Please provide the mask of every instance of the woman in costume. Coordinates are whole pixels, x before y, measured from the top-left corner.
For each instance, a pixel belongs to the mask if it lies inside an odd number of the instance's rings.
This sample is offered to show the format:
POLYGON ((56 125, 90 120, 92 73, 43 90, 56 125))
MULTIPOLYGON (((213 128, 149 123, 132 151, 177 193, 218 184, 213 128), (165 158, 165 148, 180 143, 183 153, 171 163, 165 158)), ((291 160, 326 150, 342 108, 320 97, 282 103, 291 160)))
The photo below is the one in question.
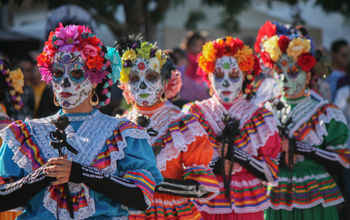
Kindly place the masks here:
POLYGON ((199 58, 199 68, 197 72, 207 81, 211 91, 212 97, 206 100, 193 102, 184 106, 184 111, 195 115, 209 134, 216 153, 213 159, 213 169, 219 181, 220 192, 218 196, 207 202, 196 201, 204 219, 264 219, 263 212, 268 206, 268 201, 265 187, 262 182, 274 182, 277 177, 278 167, 276 158, 280 150, 280 141, 276 125, 272 113, 264 108, 255 106, 248 101, 254 89, 253 84, 255 77, 260 72, 258 62, 251 49, 240 40, 229 36, 205 44, 199 58))
POLYGON ((206 133, 194 116, 182 113, 179 109, 165 99, 173 97, 179 92, 181 85, 181 77, 170 59, 155 45, 145 41, 139 36, 130 36, 117 47, 123 48, 121 80, 121 87, 124 91, 124 96, 128 102, 133 104, 132 109, 127 113, 126 117, 144 127, 151 137, 151 142, 158 166, 164 178, 164 182, 157 185, 153 203, 149 209, 142 213, 132 213, 129 219, 200 219, 201 215, 190 198, 199 198, 199 200, 206 200, 218 194, 218 182, 208 165, 213 155, 213 151, 206 133))
MULTIPOLYGON (((23 108, 23 103, 20 96, 23 92, 24 80, 23 74, 20 69, 14 70, 6 59, 0 58, 0 92, 0 129, 4 128, 8 125, 13 122, 12 118, 9 116, 15 116, 16 112, 23 108)), ((0 213, 0 219, 5 220, 11 220, 16 218, 20 213, 16 211, 8 211, 0 213)), ((0 144, 2 143, 2 139, 0 137, 0 144)))
POLYGON ((345 118, 341 111, 335 106, 328 103, 315 93, 309 93, 305 91, 313 81, 313 77, 315 73, 314 67, 316 63, 312 41, 306 36, 299 35, 295 29, 274 24, 268 21, 260 29, 256 44, 259 48, 259 52, 265 64, 273 70, 275 79, 283 91, 282 97, 264 105, 273 111, 279 124, 283 152, 280 161, 280 171, 278 177, 278 185, 270 189, 269 195, 271 206, 266 212, 266 219, 291 219, 295 220, 316 219, 338 219, 336 206, 344 200, 336 183, 330 174, 349 167, 349 150, 344 144, 348 137, 348 131, 345 118), (281 26, 283 31, 277 31, 281 26))
POLYGON ((22 121, 16 121, 0 132, 3 142, 0 152, 0 209, 4 210, 24 206, 24 211, 17 219, 127 219, 128 211, 126 207, 141 210, 145 210, 152 202, 155 185, 163 180, 156 166, 154 155, 148 142, 148 135, 136 125, 130 122, 110 117, 101 113, 97 108, 109 103, 111 87, 119 77, 120 67, 120 61, 118 53, 112 48, 106 48, 100 39, 93 35, 88 27, 77 25, 70 25, 65 27, 61 25, 51 32, 48 40, 45 44, 44 50, 38 57, 38 63, 43 80, 52 86, 55 97, 55 103, 63 108, 55 115, 45 118, 22 121))

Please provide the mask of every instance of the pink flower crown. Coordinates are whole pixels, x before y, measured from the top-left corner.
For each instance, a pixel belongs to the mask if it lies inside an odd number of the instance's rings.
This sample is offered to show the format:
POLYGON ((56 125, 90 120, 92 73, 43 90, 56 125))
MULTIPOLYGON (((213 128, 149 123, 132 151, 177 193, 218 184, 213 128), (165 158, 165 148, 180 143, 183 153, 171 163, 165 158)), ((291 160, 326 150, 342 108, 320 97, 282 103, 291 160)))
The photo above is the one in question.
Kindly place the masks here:
POLYGON ((88 77, 92 83, 101 83, 108 73, 107 68, 111 66, 111 64, 109 60, 104 57, 107 52, 106 49, 103 45, 102 41, 93 34, 89 28, 82 25, 70 25, 64 26, 60 23, 58 27, 53 31, 51 31, 48 39, 45 43, 43 51, 37 58, 39 69, 42 76, 42 80, 46 82, 47 84, 51 82, 52 76, 51 68, 53 63, 54 57, 57 52, 80 52, 81 56, 85 63, 84 69, 88 77))

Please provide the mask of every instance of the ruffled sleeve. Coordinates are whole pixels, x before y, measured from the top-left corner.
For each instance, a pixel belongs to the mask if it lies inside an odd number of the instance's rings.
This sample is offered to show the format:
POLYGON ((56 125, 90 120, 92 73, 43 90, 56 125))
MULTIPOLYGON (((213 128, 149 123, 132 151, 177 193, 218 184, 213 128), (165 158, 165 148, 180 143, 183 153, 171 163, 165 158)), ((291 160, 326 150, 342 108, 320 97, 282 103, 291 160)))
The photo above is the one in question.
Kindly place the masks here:
POLYGON ((126 134, 128 133, 124 134, 127 145, 124 149, 125 157, 118 161, 118 169, 123 178, 129 179, 137 185, 142 191, 144 195, 145 200, 148 206, 150 205, 153 199, 154 190, 156 185, 162 181, 163 181, 163 177, 157 167, 155 157, 151 147, 146 138, 146 132, 139 130, 141 132, 129 131, 133 133, 126 134), (139 135, 135 136, 136 133, 139 133, 139 135), (138 136, 141 138, 136 138, 138 136))
POLYGON ((270 183, 276 183, 278 176, 278 162, 277 157, 281 150, 280 139, 274 117, 271 112, 264 108, 259 108, 245 124, 241 130, 242 132, 239 138, 237 138, 235 142, 236 146, 241 147, 256 158, 264 162, 265 166, 265 173, 267 178, 270 183))
POLYGON ((184 106, 182 110, 185 113, 195 116, 198 121, 206 131, 210 142, 213 146, 215 148, 217 148, 216 140, 214 131, 212 129, 209 124, 205 119, 204 115, 200 109, 194 102, 190 102, 185 105, 184 106))
POLYGON ((189 179, 194 180, 199 183, 203 191, 209 192, 208 197, 196 200, 202 201, 206 201, 211 199, 218 195, 219 191, 218 181, 212 171, 208 166, 212 159, 214 150, 211 146, 207 136, 203 135, 204 136, 197 136, 195 141, 190 144, 187 151, 183 153, 182 157, 182 161, 185 168, 183 178, 185 180, 189 179))
POLYGON ((350 152, 348 147, 345 143, 347 140, 349 136, 349 130, 347 126, 343 123, 339 121, 333 120, 331 120, 330 123, 326 124, 328 135, 324 137, 324 142, 319 146, 318 147, 338 154, 341 160, 340 161, 343 166, 343 167, 348 168, 350 167, 350 152))

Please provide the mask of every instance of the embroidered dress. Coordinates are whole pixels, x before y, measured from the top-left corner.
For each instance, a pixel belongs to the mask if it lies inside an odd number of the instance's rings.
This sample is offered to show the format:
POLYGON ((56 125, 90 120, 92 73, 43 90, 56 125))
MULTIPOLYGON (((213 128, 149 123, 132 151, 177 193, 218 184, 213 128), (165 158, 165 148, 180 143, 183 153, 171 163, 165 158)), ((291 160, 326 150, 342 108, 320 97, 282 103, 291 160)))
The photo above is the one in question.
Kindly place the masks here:
MULTIPOLYGON (((4 128, 11 123, 12 123, 12 119, 6 114, 6 109, 4 105, 2 104, 0 104, 0 129, 2 129, 4 128)), ((7 211, 5 212, 1 212, 0 215, 0 219, 3 220, 12 220, 16 218, 21 212, 19 211, 7 211)), ((2 138, 0 138, 0 145, 2 145, 2 138)))
MULTIPOLYGON (((66 130, 68 143, 78 150, 78 154, 74 155, 69 151, 63 152, 73 161, 96 168, 113 175, 122 177, 133 182, 142 192, 147 203, 151 203, 155 185, 163 180, 156 166, 154 156, 148 143, 148 135, 133 123, 110 117, 101 113, 96 109, 89 113, 66 114, 71 122, 66 130)), ((49 132, 55 130, 55 126, 50 121, 57 118, 63 112, 59 112, 55 115, 45 118, 14 122, 0 133, 4 142, 0 150, 0 186, 16 179, 22 178, 45 164, 48 159, 58 157, 58 152, 50 146, 49 132)), ((69 182, 70 197, 73 207, 75 219, 127 219, 128 211, 125 207, 103 195, 90 189, 86 185, 69 182)), ((25 207, 25 211, 17 219, 70 219, 67 207, 67 200, 61 185, 47 187, 29 200, 25 207)))
MULTIPOLYGON (((221 103, 215 94, 209 99, 199 102, 198 101, 184 105, 184 111, 195 115, 206 130, 210 136, 210 140, 216 152, 212 162, 218 161, 219 157, 217 137, 225 126, 222 121, 225 114, 240 120, 239 128, 241 131, 240 135, 235 138, 235 146, 256 158, 265 162, 264 170, 268 173, 268 180, 273 182, 277 179, 278 167, 276 159, 280 149, 280 142, 277 130, 272 113, 264 108, 258 107, 241 97, 236 98, 231 107, 227 110, 221 103)), ((225 190, 222 175, 216 174, 219 181, 220 190, 220 194, 216 197, 207 202, 195 201, 200 211, 202 211, 206 219, 263 219, 263 210, 268 207, 268 201, 265 187, 262 183, 262 181, 249 172, 238 163, 234 163, 229 190, 229 197, 225 197, 225 190)))
MULTIPOLYGON (((278 177, 278 185, 269 189, 271 208, 267 210, 266 215, 267 219, 338 219, 336 206, 344 201, 340 191, 331 175, 326 170, 327 164, 320 164, 308 158, 298 154, 293 168, 290 170, 286 168, 281 168, 278 177)), ((281 119, 284 121, 292 117, 292 123, 288 126, 290 138, 294 138, 298 141, 312 145, 313 147, 329 151, 338 154, 340 163, 344 167, 349 167, 349 150, 344 144, 348 137, 348 130, 345 117, 338 108, 334 105, 329 104, 319 96, 312 95, 303 98, 295 104, 290 104, 282 111, 287 111, 287 118, 281 119)), ((265 106, 272 110, 279 119, 280 112, 275 110, 271 103, 266 103, 265 106)))
MULTIPOLYGON (((155 136, 151 137, 151 143, 156 156, 157 165, 165 179, 184 180, 193 180, 199 183, 199 189, 209 194, 205 197, 198 200, 203 201, 213 198, 218 194, 218 183, 214 175, 208 165, 213 155, 213 151, 205 131, 194 116, 182 113, 177 107, 170 103, 162 103, 152 108, 144 108, 134 109, 127 114, 128 119, 136 120, 139 115, 150 115, 150 124, 146 129, 151 128, 159 133, 155 136)), ((188 198, 170 194, 156 192, 154 194, 154 201, 149 209, 142 213, 137 213, 133 212, 129 219, 201 219, 201 215, 192 201, 188 198)))

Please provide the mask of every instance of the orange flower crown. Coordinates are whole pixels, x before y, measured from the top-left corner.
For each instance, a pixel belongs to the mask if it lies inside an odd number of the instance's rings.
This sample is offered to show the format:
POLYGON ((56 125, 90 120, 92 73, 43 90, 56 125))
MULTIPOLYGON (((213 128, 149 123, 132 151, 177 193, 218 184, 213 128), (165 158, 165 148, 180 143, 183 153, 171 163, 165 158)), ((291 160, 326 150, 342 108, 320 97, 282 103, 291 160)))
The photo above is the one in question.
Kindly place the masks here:
POLYGON ((210 84, 208 80, 208 74, 212 74, 215 69, 215 64, 217 59, 224 56, 231 56, 238 60, 238 65, 241 71, 246 73, 245 78, 243 84, 243 91, 245 94, 250 96, 255 90, 255 85, 254 81, 255 77, 259 75, 260 71, 260 67, 258 59, 253 53, 253 50, 249 46, 245 45, 243 41, 237 38, 233 38, 230 36, 218 39, 214 41, 209 41, 203 46, 202 51, 198 56, 198 65, 197 74, 203 78, 203 80, 207 82, 210 88, 210 84))

